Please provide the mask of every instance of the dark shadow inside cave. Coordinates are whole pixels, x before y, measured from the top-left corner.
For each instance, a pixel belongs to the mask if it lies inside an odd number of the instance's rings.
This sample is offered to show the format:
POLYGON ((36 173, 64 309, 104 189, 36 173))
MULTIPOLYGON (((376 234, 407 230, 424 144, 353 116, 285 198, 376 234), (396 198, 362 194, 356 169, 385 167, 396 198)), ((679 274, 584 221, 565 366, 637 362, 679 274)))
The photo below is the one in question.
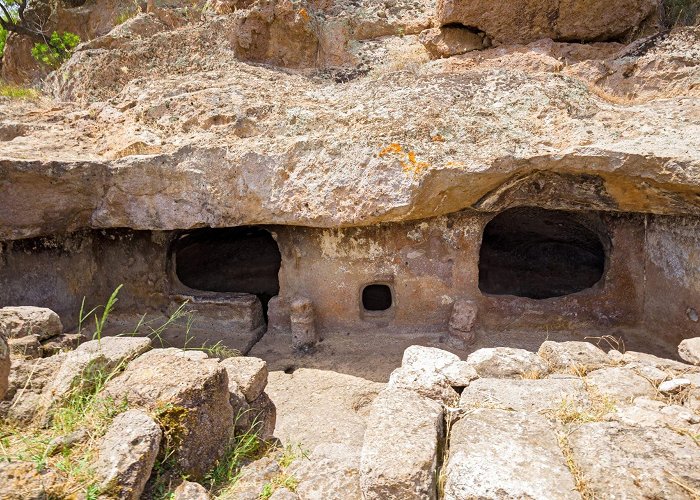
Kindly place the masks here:
POLYGON ((232 228, 212 229, 208 228, 195 230, 178 239, 174 244, 173 253, 176 274, 181 283, 192 289, 217 292, 238 292, 254 294, 261 300, 265 317, 267 318, 267 305, 271 297, 279 294, 279 280, 278 275, 281 263, 281 256, 277 243, 268 231, 253 227, 238 227, 232 228))
POLYGON ((544 299, 572 294, 593 286, 603 277, 606 255, 604 246, 598 233, 585 224, 582 215, 577 213, 528 207, 521 207, 506 210, 495 217, 485 226, 479 258, 479 288, 483 293, 498 295, 512 295, 537 299, 544 299))

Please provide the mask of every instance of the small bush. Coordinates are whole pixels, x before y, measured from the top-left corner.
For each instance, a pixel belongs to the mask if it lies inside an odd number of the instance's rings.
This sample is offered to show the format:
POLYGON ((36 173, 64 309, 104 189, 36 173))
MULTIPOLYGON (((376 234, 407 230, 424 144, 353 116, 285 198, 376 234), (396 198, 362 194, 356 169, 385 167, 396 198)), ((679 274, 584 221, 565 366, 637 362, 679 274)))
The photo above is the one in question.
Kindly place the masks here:
POLYGON ((670 28, 676 26, 692 26, 700 23, 700 0, 664 0, 663 5, 664 7, 665 21, 666 26, 670 28))
POLYGON ((5 46, 8 33, 5 29, 0 26, 0 59, 1 61, 3 55, 4 49, 5 46))
POLYGON ((36 60, 52 68, 57 68, 62 64, 70 57, 74 50, 81 41, 79 36, 73 33, 67 32, 61 33, 53 32, 47 43, 36 43, 32 49, 31 54, 36 60))

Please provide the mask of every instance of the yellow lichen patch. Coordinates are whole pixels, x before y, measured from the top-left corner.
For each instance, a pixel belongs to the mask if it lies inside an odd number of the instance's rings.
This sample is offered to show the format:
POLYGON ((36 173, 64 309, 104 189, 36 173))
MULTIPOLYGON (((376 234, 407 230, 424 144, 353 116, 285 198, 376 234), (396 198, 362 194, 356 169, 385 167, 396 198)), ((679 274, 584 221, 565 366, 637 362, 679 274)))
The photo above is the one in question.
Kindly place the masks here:
POLYGON ((426 162, 418 161, 415 151, 411 150, 407 151, 398 143, 391 143, 390 145, 384 148, 378 153, 378 157, 382 158, 390 154, 398 155, 399 162, 404 172, 414 174, 414 176, 420 174, 430 166, 430 164, 426 162))
POLYGON ((399 154, 403 152, 402 146, 400 144, 396 143, 391 143, 390 145, 384 148, 378 153, 378 157, 382 158, 391 153, 399 154))
POLYGON ((308 22, 310 18, 310 17, 306 9, 304 8, 302 8, 298 11, 299 17, 301 17, 304 22, 308 22))

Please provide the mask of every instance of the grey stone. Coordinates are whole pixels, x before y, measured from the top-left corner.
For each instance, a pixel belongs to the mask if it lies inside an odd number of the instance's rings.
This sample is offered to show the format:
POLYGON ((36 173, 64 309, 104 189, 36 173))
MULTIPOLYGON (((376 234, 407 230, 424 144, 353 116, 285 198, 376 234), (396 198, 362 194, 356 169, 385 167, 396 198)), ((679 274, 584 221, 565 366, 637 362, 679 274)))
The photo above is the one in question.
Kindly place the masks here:
POLYGON ((503 378, 522 376, 541 376, 548 373, 548 368, 546 363, 539 357, 535 354, 527 350, 507 347, 498 347, 494 348, 482 348, 470 354, 467 358, 466 362, 475 368, 480 377, 503 378))
POLYGON ((653 397, 656 393, 654 386, 648 380, 625 367, 610 367, 591 371, 585 378, 587 384, 591 387, 595 388, 600 395, 609 397, 620 403, 631 403, 634 398, 641 396, 653 397))
POLYGON ((582 372, 593 370, 607 366, 612 362, 605 352, 596 346, 588 342, 573 341, 565 342, 561 342, 545 341, 540 347, 537 354, 548 363, 551 370, 555 371, 582 372))
POLYGON ((678 348, 678 352, 680 357, 685 361, 691 364, 696 365, 700 365, 700 337, 695 337, 697 338, 686 339, 681 342, 678 348))
POLYGON ((292 337, 292 344, 295 349, 306 349, 315 345, 318 340, 318 336, 315 323, 315 315, 312 302, 308 299, 303 297, 298 297, 291 303, 290 312, 290 322, 292 337))
POLYGON ((174 448, 172 457, 179 471, 195 480, 200 479, 222 455, 230 440, 233 430, 233 410, 229 401, 228 377, 226 371, 216 359, 194 359, 158 349, 154 349, 131 362, 123 373, 109 382, 102 393, 161 414, 164 419, 177 419, 182 429, 178 445, 174 448))
POLYGON ((73 334, 62 334, 42 342, 41 347, 42 356, 45 357, 51 356, 59 353, 76 349, 85 339, 84 335, 77 333, 73 334))
POLYGON ((700 490, 700 449, 692 438, 662 427, 628 427, 616 422, 594 422, 579 425, 568 437, 573 459, 581 471, 582 478, 593 498, 618 498, 625 499, 648 498, 689 499, 688 491, 678 482, 695 491, 700 490))
POLYGON ((452 353, 435 348, 418 346, 410 346, 404 352, 402 366, 392 372, 388 385, 390 388, 413 390, 427 397, 449 404, 455 404, 460 397, 454 387, 463 388, 478 376, 474 368, 452 353))
POLYGON ((326 443, 316 447, 310 455, 297 458, 288 468, 287 472, 299 481, 295 492, 305 500, 324 500, 331 499, 360 500, 362 496, 360 488, 359 473, 361 449, 356 447, 338 443, 326 443))
POLYGON ((450 452, 446 467, 445 500, 459 500, 469 498, 492 499, 515 498, 537 498, 576 499, 581 497, 576 491, 573 478, 566 464, 553 427, 545 418, 537 414, 514 412, 495 409, 477 409, 455 423, 450 434, 450 452))
POLYGON ((49 309, 45 308, 30 306, 14 306, 0 308, 0 333, 3 333, 9 339, 23 337, 29 335, 37 335, 41 341, 59 335, 63 333, 63 326, 59 317, 55 312, 49 309))
POLYGON ((189 481, 184 481, 174 490, 174 500, 209 500, 213 497, 209 494, 208 490, 198 483, 189 481))
POLYGON ((691 381, 686 378, 677 378, 663 382, 659 385, 658 390, 663 393, 674 393, 680 391, 682 388, 691 386, 691 381))
POLYGON ((626 363, 640 363, 648 365, 664 371, 670 371, 676 373, 700 373, 700 367, 686 364, 673 360, 659 357, 648 353, 631 351, 626 351, 623 356, 623 361, 626 363))
POLYGON ((469 409, 477 407, 487 407, 520 411, 537 412, 556 408, 564 400, 574 403, 584 404, 589 400, 582 381, 578 379, 504 379, 482 378, 473 382, 463 392, 460 399, 460 408, 469 409))
POLYGON ((478 310, 476 305, 473 301, 461 299, 455 301, 452 307, 452 311, 448 326, 448 331, 452 337, 466 345, 473 343, 475 336, 474 327, 478 310))
POLYGON ((437 462, 438 444, 443 432, 443 409, 441 404, 414 391, 387 388, 375 399, 368 419, 361 456, 360 483, 364 500, 411 499, 434 499, 436 490, 435 475, 437 462))
POLYGON ((273 479, 283 472, 280 466, 274 458, 270 456, 265 456, 242 467, 239 478, 232 488, 219 497, 220 500, 259 500, 262 492, 265 485, 271 483, 273 479))
POLYGON ((259 358, 249 357, 232 357, 221 361, 221 365, 226 369, 229 379, 229 383, 235 383, 245 397, 246 401, 250 403, 259 397, 263 392, 267 384, 268 376, 267 363, 259 358))
POLYGON ((55 471, 45 468, 40 472, 34 462, 0 462, 0 497, 4 500, 47 500, 53 498, 65 498, 65 492, 62 487, 59 476, 55 471))
POLYGON ((158 453, 162 435, 159 425, 143 410, 131 409, 114 418, 99 446, 98 457, 94 465, 95 472, 100 479, 103 493, 120 498, 135 500, 139 499, 149 478, 158 453))

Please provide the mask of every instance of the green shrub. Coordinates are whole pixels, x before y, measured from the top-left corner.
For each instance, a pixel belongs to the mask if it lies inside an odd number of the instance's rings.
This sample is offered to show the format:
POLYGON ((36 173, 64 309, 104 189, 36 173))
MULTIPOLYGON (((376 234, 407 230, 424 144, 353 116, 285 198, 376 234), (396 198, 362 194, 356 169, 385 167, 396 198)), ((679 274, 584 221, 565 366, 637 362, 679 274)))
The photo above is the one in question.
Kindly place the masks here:
POLYGON ((76 47, 81 41, 79 36, 73 33, 67 32, 60 33, 53 32, 47 43, 36 43, 32 49, 31 54, 36 60, 52 68, 57 68, 68 59, 76 47))
POLYGON ((0 26, 0 59, 2 59, 3 54, 6 41, 8 33, 5 29, 0 26))

